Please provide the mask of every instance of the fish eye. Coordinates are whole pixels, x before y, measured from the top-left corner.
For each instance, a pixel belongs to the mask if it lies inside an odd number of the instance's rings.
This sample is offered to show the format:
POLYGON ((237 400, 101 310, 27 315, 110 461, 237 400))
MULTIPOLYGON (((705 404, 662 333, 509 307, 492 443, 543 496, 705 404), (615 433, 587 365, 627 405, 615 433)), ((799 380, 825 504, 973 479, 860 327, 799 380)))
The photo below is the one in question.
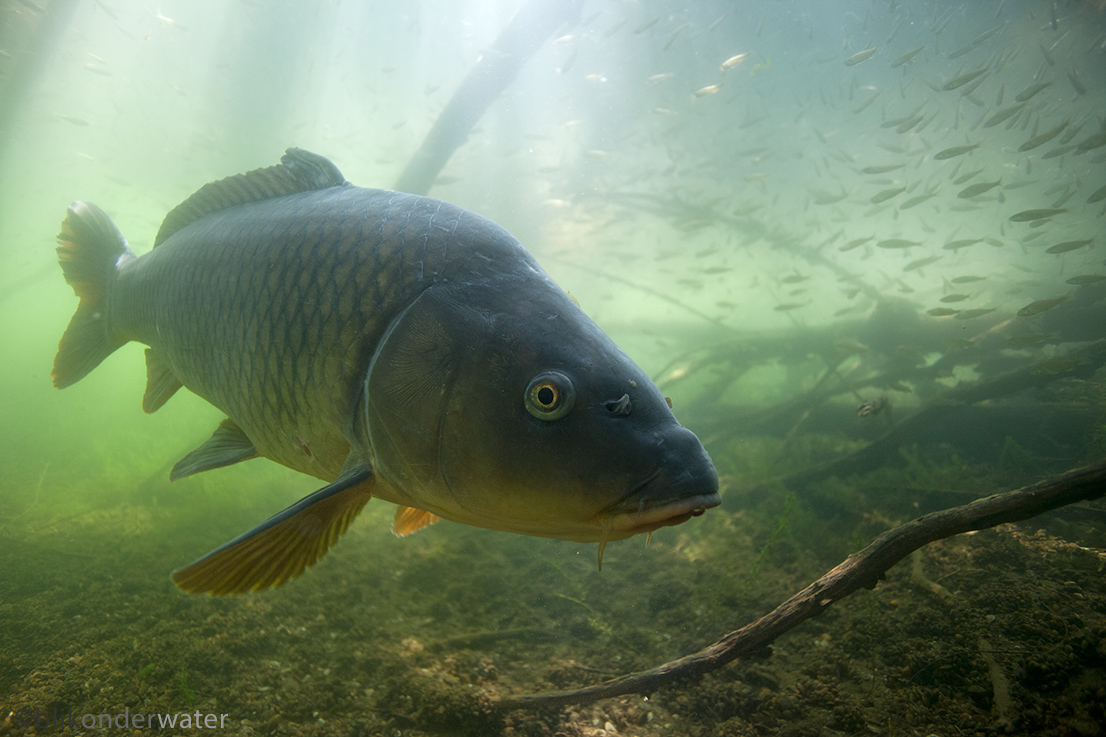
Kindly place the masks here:
POLYGON ((558 372, 548 371, 540 374, 531 381, 525 392, 525 406, 529 413, 539 419, 546 421, 557 420, 567 415, 574 406, 576 396, 572 382, 568 377, 558 372))

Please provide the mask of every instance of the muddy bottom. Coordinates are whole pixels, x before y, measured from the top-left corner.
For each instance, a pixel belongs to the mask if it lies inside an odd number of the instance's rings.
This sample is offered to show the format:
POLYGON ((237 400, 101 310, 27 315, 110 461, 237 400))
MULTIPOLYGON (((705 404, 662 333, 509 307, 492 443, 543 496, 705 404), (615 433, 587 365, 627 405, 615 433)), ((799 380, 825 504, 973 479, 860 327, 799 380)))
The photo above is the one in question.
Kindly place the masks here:
POLYGON ((687 524, 609 546, 600 573, 594 546, 535 539, 441 523, 402 541, 387 532, 391 506, 374 501, 332 553, 300 579, 279 590, 221 599, 180 594, 167 574, 259 520, 258 510, 287 503, 268 489, 249 509, 217 515, 208 498, 159 506, 135 501, 70 516, 9 504, 0 542, 0 734, 99 733, 108 725, 139 735, 154 723, 168 734, 202 728, 243 735, 689 735, 961 735, 968 734, 1101 735, 1106 721, 1106 556, 1102 524, 1091 513, 1054 515, 931 544, 896 566, 874 590, 857 593, 785 635, 761 658, 739 661, 705 677, 643 694, 564 709, 500 712, 493 707, 498 697, 576 688, 651 667, 695 651, 767 612, 886 529, 909 518, 909 494, 882 505, 869 492, 870 511, 832 520, 819 505, 784 491, 754 499, 729 496, 727 504, 687 524))

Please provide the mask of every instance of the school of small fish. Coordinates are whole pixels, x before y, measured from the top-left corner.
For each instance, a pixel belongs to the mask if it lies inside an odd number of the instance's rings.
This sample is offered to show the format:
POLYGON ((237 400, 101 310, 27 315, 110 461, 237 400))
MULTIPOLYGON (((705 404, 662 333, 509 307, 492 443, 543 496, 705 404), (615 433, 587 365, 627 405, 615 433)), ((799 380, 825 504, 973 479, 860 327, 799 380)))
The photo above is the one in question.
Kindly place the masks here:
MULTIPOLYGON (((1106 216, 1106 80, 1099 74, 1106 51, 1106 20, 1089 6, 1036 4, 1023 0, 1008 0, 962 13, 952 6, 921 7, 894 1, 853 5, 843 30, 811 8, 797 20, 768 6, 709 19, 705 11, 613 19, 606 10, 590 18, 593 28, 577 35, 581 49, 590 32, 613 40, 634 29, 633 47, 653 63, 639 81, 653 119, 649 124, 660 165, 608 172, 619 184, 606 184, 612 201, 670 220, 674 233, 654 254, 640 244, 631 251, 612 237, 601 259, 618 263, 619 274, 640 264, 641 283, 670 291, 682 301, 728 325, 813 323, 828 318, 861 318, 880 301, 903 298, 929 317, 996 325, 1010 319, 1008 330, 1035 331, 1034 317, 1065 304, 1078 290, 1099 289, 1106 274, 1098 233, 1106 216)), ((622 149, 640 157, 649 140, 639 137, 622 149)))
MULTIPOLYGON (((1038 314, 1075 307, 1075 296, 1106 288, 1106 258, 1099 233, 1106 222, 1106 14, 1093 3, 1004 0, 983 4, 912 4, 897 0, 860 0, 839 8, 793 1, 748 3, 739 11, 704 3, 673 8, 647 0, 637 4, 588 7, 572 24, 553 32, 508 92, 513 116, 506 125, 487 117, 435 182, 433 194, 483 212, 517 230, 549 225, 549 265, 600 321, 648 295, 664 294, 656 315, 676 321, 706 319, 736 330, 865 319, 880 303, 902 299, 926 319, 1001 324, 1030 335, 1041 331, 1038 314), (474 185, 491 161, 510 161, 513 190, 504 206, 474 185), (509 145, 498 131, 509 127, 519 135, 509 145)), ((408 52, 375 51, 364 64, 366 85, 354 84, 347 68, 313 67, 312 85, 325 73, 359 100, 375 102, 370 120, 330 121, 316 131, 317 111, 290 112, 286 130, 324 139, 330 156, 350 160, 345 151, 368 152, 370 184, 385 185, 439 112, 466 69, 414 65, 443 40, 430 25, 413 20, 409 27, 389 30, 408 52)), ((68 140, 74 161, 101 164, 107 155, 90 145, 126 107, 82 106, 60 89, 40 122, 68 140)), ((94 10, 136 44, 183 44, 199 34, 203 25, 176 8, 122 10, 98 1, 94 10)), ((104 89, 130 77, 113 50, 79 44, 68 50, 76 86, 104 89)), ((200 85, 173 82, 171 93, 194 105, 200 85)), ((473 53, 480 54, 496 30, 485 30, 473 53)), ((244 14, 261 13, 259 5, 243 2, 244 14)), ((229 79, 237 72, 226 64, 216 68, 229 79)))

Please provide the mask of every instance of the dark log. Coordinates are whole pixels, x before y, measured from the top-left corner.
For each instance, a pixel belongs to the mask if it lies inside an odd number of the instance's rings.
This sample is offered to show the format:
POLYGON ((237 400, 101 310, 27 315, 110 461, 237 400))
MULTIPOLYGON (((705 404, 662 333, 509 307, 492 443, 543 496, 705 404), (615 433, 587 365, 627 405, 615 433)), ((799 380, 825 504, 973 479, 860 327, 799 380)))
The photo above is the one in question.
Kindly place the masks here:
POLYGON ((872 588, 892 566, 926 544, 958 534, 1031 518, 1044 512, 1078 502, 1102 497, 1106 492, 1106 462, 1075 470, 1028 487, 976 500, 966 505, 928 514, 883 533, 864 549, 850 556, 841 564, 763 617, 731 633, 701 651, 646 671, 631 674, 579 690, 502 698, 495 705, 501 710, 567 706, 635 693, 650 693, 677 680, 696 677, 720 668, 736 659, 763 651, 778 637, 861 588, 872 588))

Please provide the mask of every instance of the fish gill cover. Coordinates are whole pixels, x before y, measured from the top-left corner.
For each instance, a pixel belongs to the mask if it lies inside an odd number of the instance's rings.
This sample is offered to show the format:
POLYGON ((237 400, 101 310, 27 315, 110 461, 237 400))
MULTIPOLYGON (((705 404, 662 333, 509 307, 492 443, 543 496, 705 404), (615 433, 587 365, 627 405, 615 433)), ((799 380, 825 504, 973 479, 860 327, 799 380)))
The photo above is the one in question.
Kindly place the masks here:
POLYGON ((392 186, 471 69, 480 64, 522 3, 333 3, 21 1, 0 6, 0 299, 5 350, 0 509, 1 733, 17 733, 33 711, 230 713, 235 734, 309 733, 737 734, 977 731, 1094 734, 1103 720, 1103 516, 1097 505, 932 545, 889 572, 885 580, 781 639, 770 659, 738 662, 694 685, 541 715, 494 713, 489 700, 507 694, 572 688, 676 658, 759 616, 887 528, 920 514, 1101 460, 1106 451, 1103 328, 1106 15, 1094 2, 577 3, 568 22, 546 35, 453 154, 427 192, 502 224, 670 397, 676 417, 702 439, 720 473, 724 506, 641 544, 612 544, 598 573, 594 547, 440 524, 402 540, 388 535, 389 505, 372 503, 318 569, 282 590, 231 600, 181 597, 164 574, 314 489, 302 476, 258 460, 168 484, 170 467, 207 439, 224 416, 185 391, 152 416, 139 411, 146 379, 141 349, 128 345, 64 393, 50 387, 49 367, 75 303, 55 264, 53 235, 74 198, 99 203, 140 256, 149 250, 166 213, 212 179, 271 165, 291 146, 319 152, 361 186, 392 186))

